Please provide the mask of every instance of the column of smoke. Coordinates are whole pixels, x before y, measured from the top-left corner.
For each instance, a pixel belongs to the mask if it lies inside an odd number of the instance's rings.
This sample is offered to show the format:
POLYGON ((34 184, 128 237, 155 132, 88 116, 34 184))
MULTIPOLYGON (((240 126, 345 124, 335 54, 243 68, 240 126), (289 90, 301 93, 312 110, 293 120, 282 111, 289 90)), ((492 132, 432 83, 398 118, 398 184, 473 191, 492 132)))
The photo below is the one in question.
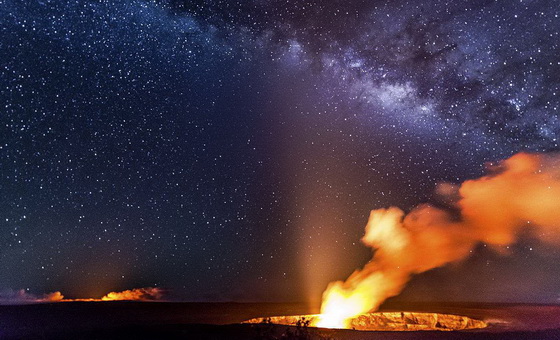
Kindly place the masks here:
POLYGON ((462 183, 459 187, 448 184, 439 185, 438 193, 452 200, 453 208, 443 209, 426 204, 418 206, 406 215, 398 208, 372 210, 362 242, 375 249, 374 258, 361 270, 357 270, 344 282, 340 281, 331 283, 323 295, 322 313, 336 308, 337 297, 344 296, 348 299, 360 299, 360 313, 376 310, 385 299, 399 294, 412 276, 440 266, 466 258, 477 244, 485 243, 499 250, 516 242, 518 236, 524 228, 534 236, 547 243, 560 244, 560 154, 553 155, 520 153, 490 168, 487 176, 462 183))

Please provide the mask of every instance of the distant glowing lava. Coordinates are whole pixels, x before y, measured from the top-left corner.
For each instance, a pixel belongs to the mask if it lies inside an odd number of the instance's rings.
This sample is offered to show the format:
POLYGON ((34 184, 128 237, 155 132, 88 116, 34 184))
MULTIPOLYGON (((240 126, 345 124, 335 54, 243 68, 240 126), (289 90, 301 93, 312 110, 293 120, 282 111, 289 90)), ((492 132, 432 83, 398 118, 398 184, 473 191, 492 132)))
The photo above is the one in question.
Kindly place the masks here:
POLYGON ((407 215, 400 208, 378 209, 371 212, 362 242, 375 250, 372 260, 362 269, 355 271, 346 281, 331 282, 324 293, 321 311, 315 326, 331 328, 349 328, 352 320, 360 314, 377 310, 386 299, 399 294, 412 276, 440 266, 466 258, 477 244, 486 243, 498 251, 516 242, 520 229, 527 229, 534 237, 553 245, 560 245, 560 155, 554 155, 521 153, 490 167, 490 174, 481 178, 467 181, 458 186, 445 183, 441 185, 437 193, 453 205, 450 209, 443 209, 426 204, 416 207, 407 215))
POLYGON ((101 298, 102 301, 132 300, 137 301, 157 300, 161 299, 162 295, 161 289, 157 288, 147 287, 149 288, 142 288, 130 290, 126 290, 121 292, 111 292, 101 298))
POLYGON ((108 301, 151 301, 160 300, 163 295, 163 291, 159 288, 147 287, 145 288, 140 288, 118 292, 111 292, 100 298, 90 298, 68 299, 59 291, 53 292, 42 296, 38 296, 28 293, 24 290, 10 291, 6 293, 0 293, 0 304, 16 304, 35 303, 58 302, 70 302, 74 301, 85 302, 108 301))

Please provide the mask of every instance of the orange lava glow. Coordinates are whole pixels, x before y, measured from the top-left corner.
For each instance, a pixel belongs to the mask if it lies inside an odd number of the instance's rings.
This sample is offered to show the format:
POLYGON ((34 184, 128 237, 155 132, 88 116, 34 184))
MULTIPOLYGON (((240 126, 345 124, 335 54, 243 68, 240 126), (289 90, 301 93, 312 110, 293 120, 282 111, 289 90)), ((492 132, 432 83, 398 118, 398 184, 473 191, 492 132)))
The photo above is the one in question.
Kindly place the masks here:
MULTIPOLYGON (((149 287, 144 288, 140 288, 118 292, 111 292, 100 298, 69 299, 65 299, 63 298, 57 301, 80 301, 84 302, 107 301, 151 301, 160 300, 163 294, 162 290, 159 288, 149 287)), ((55 292, 61 295, 62 296, 59 292, 55 292)))
POLYGON ((54 292, 38 296, 30 294, 23 290, 15 291, 7 298, 3 299, 0 298, 0 304, 8 303, 9 304, 34 303, 68 302, 89 302, 112 301, 151 301, 160 300, 163 295, 163 291, 159 288, 148 287, 144 288, 140 288, 118 292, 111 292, 100 298, 81 298, 73 299, 65 298, 63 294, 59 291, 54 292))
POLYGON ((143 288, 130 290, 126 290, 121 292, 111 292, 101 298, 101 301, 113 301, 132 300, 137 301, 158 300, 162 297, 162 293, 161 289, 157 288, 147 287, 149 288, 143 288))
MULTIPOLYGON (((435 313, 415 312, 384 312, 382 313, 366 313, 350 319, 347 324, 339 328, 350 328, 358 330, 371 331, 447 331, 485 328, 489 325, 484 321, 460 315, 435 313)), ((295 326, 308 323, 313 327, 322 327, 320 324, 321 314, 311 314, 309 315, 303 315, 281 316, 249 319, 243 322, 249 324, 273 324, 295 326)))

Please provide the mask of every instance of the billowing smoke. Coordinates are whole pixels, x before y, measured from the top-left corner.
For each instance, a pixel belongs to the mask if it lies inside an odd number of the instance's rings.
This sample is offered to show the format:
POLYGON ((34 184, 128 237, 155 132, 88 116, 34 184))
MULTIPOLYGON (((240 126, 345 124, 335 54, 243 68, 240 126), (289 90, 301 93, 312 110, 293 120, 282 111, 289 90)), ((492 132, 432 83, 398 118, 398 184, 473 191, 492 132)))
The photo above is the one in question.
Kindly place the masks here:
POLYGON ((444 209, 425 204, 417 207, 407 214, 397 207, 375 210, 371 212, 362 242, 376 250, 372 259, 362 270, 357 270, 344 282, 340 281, 331 283, 323 295, 322 314, 338 314, 337 319, 344 319, 354 315, 377 309, 383 301, 392 296, 398 295, 412 276, 443 265, 465 259, 479 242, 487 244, 498 250, 515 243, 521 234, 528 234, 547 243, 560 245, 560 155, 519 153, 504 161, 489 167, 489 174, 481 178, 467 181, 458 186, 443 183, 436 192, 445 199, 450 208, 444 209))
POLYGON ((29 293, 23 289, 19 290, 8 290, 0 291, 0 304, 21 304, 36 303, 59 302, 81 301, 84 302, 107 301, 119 301, 123 300, 140 301, 151 301, 160 300, 163 295, 163 290, 159 288, 148 287, 146 288, 140 288, 118 292, 111 292, 101 298, 93 298, 67 299, 58 291, 39 296, 34 294, 29 293))
POLYGON ((139 300, 144 301, 157 300, 161 299, 162 295, 162 289, 149 287, 147 288, 143 288, 121 291, 123 292, 111 292, 100 299, 104 301, 127 300, 139 300))
POLYGON ((23 304, 27 303, 50 302, 55 302, 61 301, 65 298, 60 292, 56 292, 45 294, 41 296, 35 295, 28 292, 22 289, 18 290, 13 290, 10 289, 6 290, 0 291, 0 304, 23 304))

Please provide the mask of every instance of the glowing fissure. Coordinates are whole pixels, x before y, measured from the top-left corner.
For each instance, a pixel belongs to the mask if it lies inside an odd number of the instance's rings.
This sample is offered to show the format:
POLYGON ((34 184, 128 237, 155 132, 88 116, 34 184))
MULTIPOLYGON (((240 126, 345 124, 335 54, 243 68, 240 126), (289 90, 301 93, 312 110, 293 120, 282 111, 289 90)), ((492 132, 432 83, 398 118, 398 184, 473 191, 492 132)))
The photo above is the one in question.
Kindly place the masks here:
POLYGON ((519 153, 489 169, 490 174, 481 178, 464 182, 459 187, 446 183, 440 185, 437 192, 453 204, 448 210, 426 204, 416 207, 407 215, 397 207, 373 210, 370 215, 362 242, 375 250, 372 260, 361 269, 356 271, 346 280, 331 283, 324 292, 321 313, 316 325, 320 327, 337 328, 348 328, 350 320, 358 315, 375 310, 388 298, 399 294, 412 276, 440 266, 466 258, 478 243, 485 243, 504 253, 505 247, 515 243, 520 229, 528 229, 534 237, 553 245, 560 245, 560 155, 555 155, 519 153))

